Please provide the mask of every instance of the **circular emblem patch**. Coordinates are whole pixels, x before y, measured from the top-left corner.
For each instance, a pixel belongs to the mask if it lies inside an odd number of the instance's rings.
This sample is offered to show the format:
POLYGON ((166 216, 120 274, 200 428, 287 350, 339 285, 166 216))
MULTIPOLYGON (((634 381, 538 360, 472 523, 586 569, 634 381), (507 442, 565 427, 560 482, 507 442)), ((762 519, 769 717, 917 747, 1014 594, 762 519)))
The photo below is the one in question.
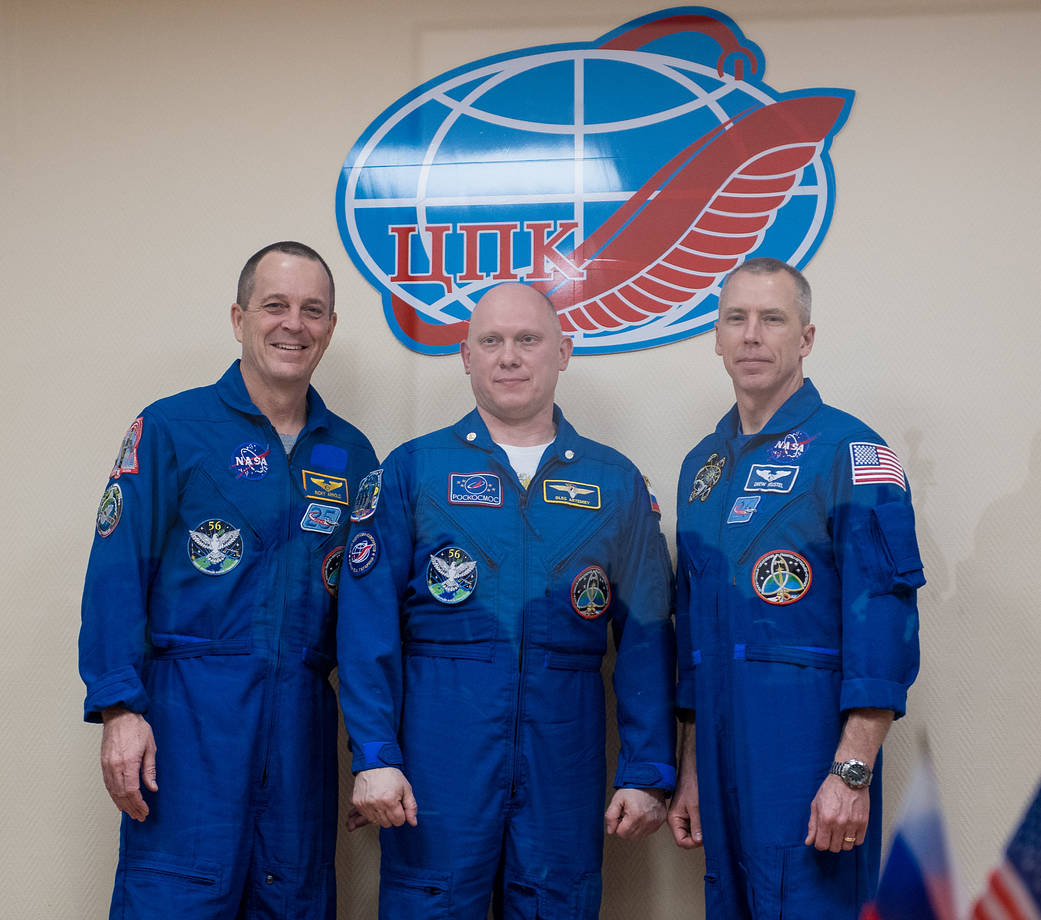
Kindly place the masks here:
POLYGON ((268 474, 268 456, 270 452, 270 445, 263 445, 253 442, 248 442, 239 446, 234 454, 230 468, 238 479, 257 480, 263 479, 268 474))
POLYGON ((117 483, 112 483, 102 496, 97 513, 96 530, 99 535, 104 538, 108 536, 113 532, 119 521, 122 513, 123 503, 121 488, 117 483))
POLYGON ((321 570, 323 583, 329 594, 333 597, 337 597, 339 580, 342 568, 345 547, 342 545, 335 548, 326 555, 323 561, 321 570))
POLYGON ((754 563, 752 570, 752 579, 754 590, 760 598, 769 603, 779 605, 790 604, 802 598, 809 589, 812 579, 812 572, 808 561, 801 555, 792 551, 776 550, 764 554, 754 563))
POLYGON ((477 579, 477 562, 464 550, 455 546, 449 546, 430 556, 427 572, 427 586, 432 596, 441 603, 452 605, 460 603, 473 593, 477 579))
POLYGON ((364 532, 359 532, 350 540, 350 547, 347 552, 348 566, 352 575, 361 576, 370 570, 378 559, 378 546, 372 533, 364 532))
POLYGON ((202 573, 217 576, 227 574, 242 560, 243 544, 239 529, 224 521, 216 519, 204 521, 189 533, 188 548, 189 556, 193 565, 202 573))
POLYGON ((788 433, 773 445, 769 452, 771 458, 778 460, 785 459, 793 460, 801 457, 805 451, 809 438, 803 431, 797 430, 788 433))
POLYGON ((571 600, 573 608, 584 619, 596 619, 604 613, 610 604, 611 596, 609 580, 603 569, 597 565, 591 565, 580 571, 573 581, 571 588, 571 600))

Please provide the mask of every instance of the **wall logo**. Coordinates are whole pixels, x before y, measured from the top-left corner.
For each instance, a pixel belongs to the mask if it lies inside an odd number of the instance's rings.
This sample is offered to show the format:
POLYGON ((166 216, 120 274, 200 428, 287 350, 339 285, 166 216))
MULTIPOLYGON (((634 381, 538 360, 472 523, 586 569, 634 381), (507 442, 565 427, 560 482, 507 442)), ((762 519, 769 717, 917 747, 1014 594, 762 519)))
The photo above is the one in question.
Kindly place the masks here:
POLYGON ((729 17, 710 9, 684 6, 639 18, 592 42, 523 49, 464 65, 417 88, 393 104, 370 125, 348 154, 338 183, 336 205, 341 238, 354 263, 380 292, 387 321, 400 342, 423 354, 455 353, 473 307, 487 289, 503 281, 521 280, 548 294, 578 353, 595 354, 640 349, 686 339, 713 327, 720 280, 748 256, 769 255, 804 267, 825 236, 834 206, 834 181, 828 148, 850 112, 852 90, 818 89, 779 93, 763 82, 764 56, 729 17))

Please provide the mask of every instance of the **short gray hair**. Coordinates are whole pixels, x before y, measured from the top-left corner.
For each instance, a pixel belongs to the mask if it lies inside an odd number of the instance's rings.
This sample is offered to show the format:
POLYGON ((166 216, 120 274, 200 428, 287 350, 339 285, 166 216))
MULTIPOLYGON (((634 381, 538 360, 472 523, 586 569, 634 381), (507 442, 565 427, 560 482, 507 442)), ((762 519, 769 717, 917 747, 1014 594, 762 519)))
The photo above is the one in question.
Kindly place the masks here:
POLYGON ((800 271, 787 263, 772 257, 756 257, 746 261, 730 272, 722 284, 719 298, 721 302, 727 285, 731 279, 740 273, 761 274, 775 274, 784 272, 792 278, 795 288, 795 304, 799 314, 800 323, 804 326, 809 325, 811 321, 812 294, 810 284, 800 271))

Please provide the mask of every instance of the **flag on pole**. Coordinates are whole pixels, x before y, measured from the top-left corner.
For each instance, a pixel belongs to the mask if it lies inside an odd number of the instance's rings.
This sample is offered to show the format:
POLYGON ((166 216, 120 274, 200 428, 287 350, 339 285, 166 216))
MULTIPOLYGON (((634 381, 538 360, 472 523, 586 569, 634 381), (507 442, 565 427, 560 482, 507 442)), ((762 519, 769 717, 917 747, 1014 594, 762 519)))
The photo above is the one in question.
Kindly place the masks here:
POLYGON ((925 750, 913 772, 882 873, 875 899, 864 906, 859 920, 957 920, 953 877, 936 776, 929 754, 925 750))
POLYGON ((987 889, 973 907, 972 920, 1041 920, 1041 787, 1039 789, 1007 846, 1002 863, 990 874, 987 889))

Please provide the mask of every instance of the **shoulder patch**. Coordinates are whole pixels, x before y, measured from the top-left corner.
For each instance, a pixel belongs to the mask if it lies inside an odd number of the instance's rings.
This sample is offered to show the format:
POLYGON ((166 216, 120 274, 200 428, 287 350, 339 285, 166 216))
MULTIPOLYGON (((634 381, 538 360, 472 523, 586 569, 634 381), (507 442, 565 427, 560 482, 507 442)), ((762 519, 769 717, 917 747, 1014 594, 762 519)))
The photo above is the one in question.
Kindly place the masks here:
POLYGON ((143 434, 143 416, 139 416, 133 422, 124 437, 109 478, 116 479, 125 474, 135 474, 139 472, 138 450, 143 434))
POLYGON ((112 483, 106 490, 101 499, 97 513, 96 528, 98 535, 104 538, 109 536, 115 529, 121 517, 123 506, 122 490, 118 483, 112 483))
POLYGON ((378 558, 378 545, 372 533, 361 531, 353 536, 347 550, 347 558, 349 570, 352 576, 359 577, 368 572, 375 564, 378 558))
POLYGON ((382 480, 382 468, 379 468, 365 475, 359 484, 354 506, 350 517, 351 521, 358 522, 371 518, 377 509, 382 480))
POLYGON ((661 515, 661 511, 659 503, 649 479, 645 474, 642 477, 648 492, 650 503, 651 511, 660 517, 661 515))
POLYGON ((498 475, 484 472, 463 474, 459 473, 451 473, 449 477, 449 491, 448 500, 450 504, 465 505, 477 504, 492 507, 501 507, 503 503, 502 485, 498 475))
POLYGON ((850 451, 853 485, 887 483, 899 486, 906 491, 906 477, 896 453, 886 445, 869 442, 851 442, 850 451))
POLYGON ((601 494, 599 485, 559 479, 548 479, 543 481, 543 497, 545 502, 551 504, 559 504, 599 511, 601 507, 601 494))

